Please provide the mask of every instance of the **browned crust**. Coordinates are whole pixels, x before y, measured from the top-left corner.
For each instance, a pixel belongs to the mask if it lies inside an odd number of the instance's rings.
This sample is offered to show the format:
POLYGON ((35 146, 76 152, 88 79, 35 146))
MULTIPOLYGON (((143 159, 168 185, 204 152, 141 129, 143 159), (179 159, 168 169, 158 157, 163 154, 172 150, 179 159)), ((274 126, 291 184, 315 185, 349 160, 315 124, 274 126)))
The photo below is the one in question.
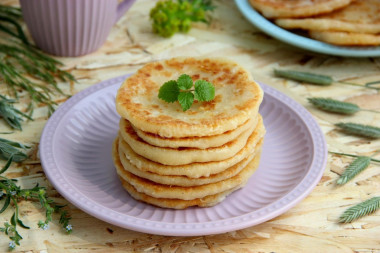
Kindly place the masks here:
POLYGON ((140 138, 146 142, 151 145, 162 147, 175 148, 183 148, 190 147, 201 149, 205 149, 220 146, 225 144, 229 142, 251 127, 256 127, 259 117, 256 118, 248 120, 241 125, 235 129, 227 131, 219 135, 214 135, 199 137, 168 138, 162 137, 158 135, 142 131, 134 126, 132 126, 136 133, 140 138))
MULTIPOLYGON (((124 169, 137 176, 162 184, 167 184, 166 182, 171 182, 170 185, 185 186, 194 186, 212 183, 227 179, 234 176, 240 172, 254 157, 259 151, 260 153, 263 142, 262 138, 255 147, 255 151, 251 154, 242 160, 221 172, 209 175, 208 177, 204 176, 197 178, 193 178, 181 175, 161 175, 156 173, 144 171, 139 169, 130 162, 126 157, 123 151, 119 147, 119 155, 121 163, 124 169)), ((119 137, 119 146, 122 145, 123 140, 119 137)))
POLYGON ((164 198, 177 199, 180 194, 184 200, 190 200, 198 198, 203 198, 208 196, 206 191, 215 191, 209 195, 212 195, 232 189, 246 182, 249 178, 256 170, 259 164, 261 154, 260 152, 249 162, 247 166, 236 175, 228 179, 214 183, 203 185, 188 187, 165 185, 154 182, 137 176, 125 170, 121 163, 118 152, 118 144, 115 140, 113 148, 113 155, 114 163, 117 168, 117 173, 135 187, 138 192, 147 194, 147 189, 149 189, 152 193, 148 195, 158 195, 151 197, 160 198, 164 198))
POLYGON ((275 22, 278 25, 287 29, 301 29, 315 31, 345 32, 359 33, 367 33, 376 34, 380 33, 380 1, 376 0, 366 0, 364 1, 354 1, 344 8, 326 14, 308 18, 290 18, 276 19, 275 22))
MULTIPOLYGON (((221 192, 214 194, 205 196, 201 198, 196 198, 189 200, 180 199, 176 198, 159 198, 153 197, 137 190, 134 186, 120 175, 119 174, 119 178, 124 188, 131 196, 137 200, 160 207, 178 209, 184 209, 188 207, 193 206, 206 207, 215 205, 223 200, 226 196, 240 188, 244 186, 248 178, 242 181, 236 186, 221 192)), ((148 182, 159 187, 164 185, 158 184, 148 180, 140 178, 124 170, 121 162, 117 153, 117 139, 114 143, 113 154, 113 158, 115 166, 120 170, 128 174, 135 179, 141 180, 144 182, 148 182)), ((187 189, 191 190, 193 187, 182 187, 183 189, 187 189)), ((260 153, 256 155, 260 158, 260 153)))
POLYGON ((200 149, 192 147, 170 148, 151 145, 140 138, 134 130, 129 121, 121 119, 119 124, 120 128, 119 134, 122 139, 127 142, 134 152, 150 160, 166 165, 184 165, 196 162, 200 162, 219 161, 227 159, 238 153, 246 144, 249 139, 257 135, 257 129, 262 129, 262 125, 263 125, 261 116, 260 116, 258 125, 243 132, 236 138, 220 146, 204 149, 200 149))
POLYGON ((277 0, 250 0, 251 5, 260 12, 267 18, 293 18, 308 17, 321 14, 328 13, 346 6, 355 0, 316 0, 312 1, 300 0, 285 1, 277 0))
MULTIPOLYGON (((120 143, 125 150, 129 150, 130 154, 126 156, 134 166, 141 170, 148 172, 155 173, 161 175, 171 175, 186 176, 192 178, 198 178, 202 176, 207 176, 218 173, 230 167, 239 162, 254 152, 258 143, 263 137, 265 134, 265 128, 262 124, 263 130, 255 131, 254 130, 254 134, 250 136, 245 147, 236 154, 236 156, 222 161, 215 162, 195 163, 186 165, 174 166, 166 166, 159 163, 154 162, 146 158, 135 153, 131 147, 124 141, 120 143), (229 166, 225 167, 224 163, 229 164, 229 166), (233 159, 236 157, 240 157, 237 159, 233 159), (232 159, 234 162, 230 163, 232 159)), ((119 135, 120 138, 120 132, 119 135)))
POLYGON ((240 188, 240 187, 222 192, 214 195, 210 195, 203 198, 199 198, 191 200, 172 199, 164 198, 155 198, 150 196, 143 193, 138 192, 134 187, 121 177, 119 175, 119 178, 122 183, 123 188, 135 199, 155 206, 163 208, 180 209, 184 209, 192 206, 207 207, 213 206, 217 204, 223 200, 226 196, 240 188))
POLYGON ((342 32, 324 31, 310 31, 309 34, 311 38, 326 42, 332 44, 344 46, 375 46, 380 45, 380 35, 373 34, 357 33, 342 32))
POLYGON ((152 133, 165 137, 179 137, 216 135, 234 129, 248 120, 248 119, 257 115, 259 106, 263 97, 263 92, 257 83, 255 83, 249 73, 235 63, 228 61, 219 59, 199 58, 175 58, 166 61, 150 63, 146 65, 125 81, 120 88, 117 94, 116 101, 116 108, 118 112, 122 117, 127 119, 135 126, 143 131, 152 133), (239 97, 239 93, 251 94, 250 98, 230 109, 226 103, 226 110, 218 113, 212 113, 218 100, 207 103, 200 103, 193 105, 191 109, 185 112, 181 112, 177 118, 168 115, 163 112, 157 116, 153 115, 152 111, 158 111, 160 107, 166 106, 164 101, 158 101, 157 104, 152 103, 148 109, 143 106, 133 99, 140 95, 141 90, 144 90, 144 96, 156 98, 161 84, 152 81, 152 77, 159 76, 163 78, 170 74, 166 71, 175 71, 178 73, 182 73, 186 72, 185 68, 195 70, 200 74, 193 74, 194 80, 201 77, 202 72, 216 77, 210 81, 215 85, 216 89, 223 85, 233 85, 237 87, 234 91, 234 97, 239 97), (231 109, 234 109, 235 114, 230 114, 231 109), (185 120, 185 118, 190 118, 193 120, 185 120), (231 71, 234 67, 235 71, 231 71))

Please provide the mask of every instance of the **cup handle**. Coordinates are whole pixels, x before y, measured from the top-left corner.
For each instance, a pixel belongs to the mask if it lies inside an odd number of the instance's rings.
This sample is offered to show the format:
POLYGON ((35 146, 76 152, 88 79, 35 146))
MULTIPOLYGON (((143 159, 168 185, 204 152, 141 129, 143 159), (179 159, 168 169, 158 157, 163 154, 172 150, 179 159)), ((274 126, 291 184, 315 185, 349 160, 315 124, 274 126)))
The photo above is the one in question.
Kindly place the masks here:
POLYGON ((115 24, 124 14, 131 6, 135 1, 136 0, 124 0, 124 1, 118 4, 116 17, 115 24))

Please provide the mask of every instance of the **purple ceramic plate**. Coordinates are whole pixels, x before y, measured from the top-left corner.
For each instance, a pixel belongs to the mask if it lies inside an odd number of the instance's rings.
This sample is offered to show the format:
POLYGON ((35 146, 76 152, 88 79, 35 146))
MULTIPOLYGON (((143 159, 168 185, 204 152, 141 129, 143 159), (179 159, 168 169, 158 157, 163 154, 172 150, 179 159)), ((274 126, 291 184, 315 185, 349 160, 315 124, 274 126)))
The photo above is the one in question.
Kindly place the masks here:
POLYGON ((42 165, 49 180, 62 196, 80 209, 100 219, 121 227, 147 233, 175 236, 190 236, 214 234, 237 230, 256 225, 278 216, 297 204, 311 192, 322 176, 327 161, 327 150, 323 134, 318 125, 309 112, 296 102, 283 94, 266 85, 262 84, 265 94, 260 111, 263 116, 267 132, 264 143, 260 166, 244 188, 233 193, 218 205, 208 208, 189 208, 185 210, 174 210, 155 207, 132 199, 122 187, 114 168, 111 156, 112 143, 117 134, 119 117, 115 110, 114 100, 117 90, 126 76, 122 76, 95 85, 77 94, 61 105, 48 121, 41 137, 40 152, 42 165))

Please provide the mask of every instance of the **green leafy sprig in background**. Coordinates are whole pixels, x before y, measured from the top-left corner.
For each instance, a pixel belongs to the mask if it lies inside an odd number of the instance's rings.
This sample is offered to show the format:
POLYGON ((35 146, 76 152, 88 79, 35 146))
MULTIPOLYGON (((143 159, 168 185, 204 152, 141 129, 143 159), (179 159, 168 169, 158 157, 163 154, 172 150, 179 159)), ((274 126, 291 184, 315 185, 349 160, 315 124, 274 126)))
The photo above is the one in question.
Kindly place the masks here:
MULTIPOLYGON (((20 8, 0 5, 0 81, 7 89, 7 96, 0 94, 0 116, 13 129, 22 130, 21 123, 24 119, 32 120, 33 108, 47 105, 49 114, 54 111, 56 103, 52 97, 56 94, 65 95, 58 86, 58 81, 75 81, 74 77, 69 73, 61 69, 62 63, 43 53, 30 43, 23 31, 21 23, 22 14, 20 8), (25 113, 14 106, 21 95, 25 95, 30 101, 25 113)), ((0 229, 10 240, 9 245, 9 250, 15 249, 16 245, 20 245, 21 235, 18 231, 19 227, 30 229, 19 219, 19 201, 26 200, 39 201, 41 206, 45 211, 46 220, 38 222, 38 226, 43 229, 47 229, 51 220, 54 212, 59 213, 60 217, 59 222, 67 233, 71 233, 72 227, 69 223, 71 218, 63 206, 57 204, 47 196, 46 188, 37 185, 32 188, 22 188, 16 184, 16 179, 6 177, 4 174, 13 162, 22 162, 28 158, 26 151, 30 147, 14 141, 0 138, 0 159, 7 161, 4 167, 0 169, 0 214, 12 207, 14 212, 9 222, 5 222, 0 229)))
POLYGON ((7 98, 4 96, 0 95, 0 115, 10 127, 11 127, 18 130, 22 130, 21 123, 22 120, 25 119, 33 120, 30 116, 20 111, 13 106, 13 104, 17 102, 15 99, 11 99, 7 98))
POLYGON ((204 80, 198 80, 194 83, 189 75, 183 74, 176 80, 172 80, 165 83, 160 87, 158 97, 166 102, 171 103, 178 101, 181 106, 183 111, 188 110, 192 105, 195 99, 201 102, 214 100, 215 94, 215 88, 211 83, 204 80))
POLYGON ((212 5, 211 0, 167 0, 165 1, 159 1, 156 5, 150 12, 150 18, 152 22, 153 31, 163 37, 170 37, 178 32, 182 32, 186 33, 190 30, 192 22, 201 22, 208 23, 209 19, 207 16, 207 12, 213 10, 215 7, 212 5))
MULTIPOLYGON (((75 78, 69 73, 61 69, 62 63, 43 53, 30 43, 23 31, 21 23, 22 14, 20 8, 8 6, 0 5, 0 34, 6 36, 0 36, 0 83, 4 83, 7 88, 9 96, 16 98, 11 103, 17 102, 20 94, 26 94, 30 100, 27 110, 31 116, 35 107, 42 105, 47 105, 49 114, 54 111, 56 103, 52 97, 56 94, 64 95, 62 91, 58 86, 58 80, 66 82, 71 81, 75 81, 75 78)), ((22 117, 26 117, 9 107, 11 100, 5 101, 5 97, 2 97, 3 104, 1 104, 0 116, 6 119, 13 113, 13 122, 6 120, 12 128, 21 129, 20 121, 22 117), (14 117, 15 113, 20 117, 14 117)))
POLYGON ((3 232, 10 238, 9 249, 12 250, 18 245, 20 245, 20 240, 23 239, 18 230, 18 226, 26 229, 30 229, 19 218, 19 209, 18 202, 21 200, 39 200, 41 207, 45 209, 45 215, 46 217, 44 221, 39 221, 38 226, 44 230, 48 228, 50 220, 52 222, 52 215, 54 212, 59 213, 60 217, 59 223, 60 223, 67 233, 71 233, 72 227, 69 223, 71 218, 68 214, 66 210, 63 210, 64 206, 56 204, 53 200, 49 199, 45 187, 40 187, 37 183, 36 187, 23 189, 16 184, 17 180, 8 178, 3 175, 13 162, 20 162, 28 158, 28 155, 24 152, 29 147, 23 144, 0 138, 0 158, 4 160, 8 159, 6 164, 0 171, 0 203, 4 203, 0 211, 0 215, 12 205, 15 211, 9 222, 4 222, 4 227, 0 227, 0 232, 3 232))

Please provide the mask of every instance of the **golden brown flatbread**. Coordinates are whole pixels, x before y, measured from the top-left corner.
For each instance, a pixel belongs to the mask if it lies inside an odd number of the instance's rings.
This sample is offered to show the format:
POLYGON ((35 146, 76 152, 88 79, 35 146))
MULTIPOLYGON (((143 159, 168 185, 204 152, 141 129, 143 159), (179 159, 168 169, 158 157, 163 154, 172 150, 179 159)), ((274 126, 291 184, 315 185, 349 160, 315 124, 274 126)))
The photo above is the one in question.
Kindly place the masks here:
POLYGON ((258 168, 261 154, 259 153, 249 162, 245 168, 241 170, 238 174, 230 178, 214 183, 204 185, 189 187, 174 186, 159 184, 143 178, 141 178, 131 173, 124 169, 120 160, 117 141, 115 141, 113 147, 113 154, 112 154, 118 175, 136 189, 136 191, 155 198, 174 199, 191 200, 204 198, 208 196, 217 194, 239 188, 247 182, 250 177, 256 170, 258 168))
POLYGON ((328 31, 310 31, 309 34, 311 38, 322 41, 332 44, 344 46, 373 46, 380 45, 380 35, 375 34, 357 33, 340 32, 328 31))
POLYGON ((236 128, 236 129, 225 132, 219 135, 206 136, 200 137, 169 138, 162 137, 158 135, 142 131, 136 127, 132 126, 136 133, 141 139, 147 143, 157 147, 178 148, 188 147, 193 148, 204 149, 221 146, 236 139, 240 135, 244 132, 251 128, 256 126, 258 121, 259 117, 257 117, 248 120, 244 123, 236 128))
POLYGON ((250 0, 251 5, 260 12, 267 18, 291 18, 308 17, 320 14, 332 12, 333 11, 344 7, 351 3, 354 0, 250 0))
POLYGON ((184 209, 193 206, 206 207, 210 207, 215 205, 224 200, 228 195, 242 187, 243 185, 237 187, 217 194, 211 195, 201 198, 190 200, 175 199, 161 198, 156 198, 137 191, 134 187, 121 177, 119 177, 125 190, 135 199, 139 200, 152 205, 164 208, 179 209, 184 209))
POLYGON ((246 144, 248 139, 252 134, 256 127, 252 127, 242 133, 235 139, 219 147, 207 148, 208 149, 186 148, 171 148, 157 147, 144 142, 136 133, 130 123, 126 120, 120 119, 120 135, 136 153, 150 160, 166 165, 184 165, 199 162, 207 162, 224 160, 233 156, 241 150, 246 144))
POLYGON ((364 1, 355 1, 343 8, 329 13, 313 17, 296 19, 292 18, 282 19, 276 19, 275 23, 280 26, 287 29, 300 29, 316 31, 320 31, 361 33, 380 34, 380 0, 366 0, 364 1))
POLYGON ((253 153, 257 150, 256 146, 262 139, 265 133, 265 129, 263 124, 258 124, 253 134, 248 139, 246 144, 235 156, 221 161, 217 161, 201 163, 193 163, 185 165, 171 166, 159 164, 135 153, 129 145, 124 140, 120 144, 120 148, 130 163, 140 170, 156 174, 173 176, 172 175, 184 176, 192 178, 207 177, 213 174, 219 173, 238 163, 253 153))
MULTIPOLYGON (((215 174, 211 174, 206 177, 193 178, 185 176, 173 175, 162 175, 155 173, 145 171, 139 169, 130 162, 127 158, 123 151, 119 148, 119 156, 124 169, 137 176, 143 178, 147 179, 156 183, 168 185, 183 186, 187 187, 208 184, 213 183, 227 179, 234 176, 240 172, 254 157, 257 153, 261 151, 263 140, 261 140, 256 146, 254 152, 244 159, 236 164, 220 172, 215 174)), ((119 147, 122 145, 123 140, 119 138, 119 147)))
POLYGON ((237 128, 249 119, 257 117, 259 106, 263 98, 263 92, 259 85, 253 80, 250 73, 237 64, 229 60, 212 58, 176 58, 147 64, 126 80, 119 89, 116 98, 116 108, 121 117, 127 119, 137 128, 143 131, 169 138, 176 138, 193 136, 198 137, 203 136, 218 135, 237 128), (201 79, 211 82, 215 87, 215 99, 209 102, 195 102, 188 111, 183 112, 178 102, 168 103, 158 98, 159 88, 166 82, 170 80, 177 80, 180 74, 188 74, 195 80, 201 79))

